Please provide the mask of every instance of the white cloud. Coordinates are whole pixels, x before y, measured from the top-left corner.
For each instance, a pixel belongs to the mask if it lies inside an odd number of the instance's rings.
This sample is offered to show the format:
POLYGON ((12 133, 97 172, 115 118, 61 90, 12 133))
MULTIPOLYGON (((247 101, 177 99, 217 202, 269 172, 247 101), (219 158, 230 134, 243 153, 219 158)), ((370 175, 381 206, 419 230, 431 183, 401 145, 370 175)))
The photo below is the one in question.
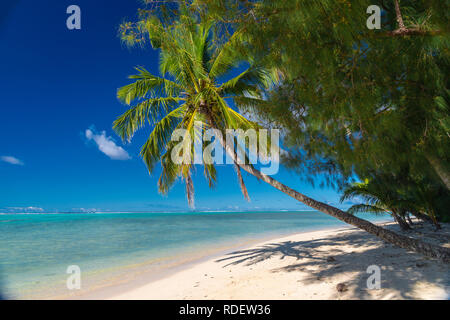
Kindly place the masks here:
POLYGON ((72 208, 71 211, 75 212, 90 213, 94 213, 100 210, 96 208, 72 208))
POLYGON ((9 163, 15 165, 24 165, 23 161, 20 160, 12 156, 1 156, 0 159, 1 161, 9 163))
POLYGON ((114 160, 127 160, 131 158, 127 152, 121 147, 116 145, 115 141, 111 137, 107 137, 105 131, 103 131, 99 134, 94 133, 91 129, 86 129, 85 135, 88 140, 93 140, 97 145, 100 151, 109 157, 114 160))
POLYGON ((39 207, 30 206, 28 207, 10 207, 6 208, 8 211, 13 212, 24 212, 28 213, 43 212, 44 210, 43 208, 39 207))

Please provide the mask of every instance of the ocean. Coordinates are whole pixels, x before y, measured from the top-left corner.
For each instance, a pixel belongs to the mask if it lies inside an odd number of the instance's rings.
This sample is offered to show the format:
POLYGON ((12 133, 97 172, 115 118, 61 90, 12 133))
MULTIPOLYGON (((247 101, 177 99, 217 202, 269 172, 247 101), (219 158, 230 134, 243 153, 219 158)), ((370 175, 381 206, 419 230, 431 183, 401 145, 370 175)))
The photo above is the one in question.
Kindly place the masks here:
MULTIPOLYGON (((81 292, 89 292, 117 283, 124 283, 133 279, 144 273, 157 274, 168 268, 172 268, 210 255, 215 252, 249 244, 273 237, 295 233, 347 225, 325 214, 314 211, 288 212, 197 212, 175 213, 103 213, 81 214, 0 214, 0 295, 4 298, 21 298, 26 299, 60 297, 65 297, 80 293, 67 290, 68 267, 75 265, 81 269, 82 288, 81 292)), ((385 221, 387 217, 366 214, 361 216, 372 221, 385 221)))

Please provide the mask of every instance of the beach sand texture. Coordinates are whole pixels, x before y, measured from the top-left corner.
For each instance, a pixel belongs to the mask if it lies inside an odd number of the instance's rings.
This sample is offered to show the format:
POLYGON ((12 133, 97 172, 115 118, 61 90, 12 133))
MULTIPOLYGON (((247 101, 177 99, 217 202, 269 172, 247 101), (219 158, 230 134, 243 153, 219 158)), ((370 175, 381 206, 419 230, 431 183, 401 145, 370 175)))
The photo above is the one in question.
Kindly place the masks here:
MULTIPOLYGON (((110 299, 256 299, 419 299, 449 299, 450 271, 449 265, 441 263, 387 244, 367 233, 353 228, 339 228, 337 229, 302 233, 264 242, 248 248, 231 252, 188 267, 166 277, 123 292, 112 295, 110 299), (367 268, 373 264, 381 269, 381 289, 368 289, 367 282, 372 273, 367 273, 367 268)), ((448 223, 438 235, 429 226, 417 225, 415 231, 410 235, 420 237, 425 233, 432 235, 433 242, 450 247, 450 228, 448 223)), ((389 223, 388 227, 398 231, 397 226, 389 223)))

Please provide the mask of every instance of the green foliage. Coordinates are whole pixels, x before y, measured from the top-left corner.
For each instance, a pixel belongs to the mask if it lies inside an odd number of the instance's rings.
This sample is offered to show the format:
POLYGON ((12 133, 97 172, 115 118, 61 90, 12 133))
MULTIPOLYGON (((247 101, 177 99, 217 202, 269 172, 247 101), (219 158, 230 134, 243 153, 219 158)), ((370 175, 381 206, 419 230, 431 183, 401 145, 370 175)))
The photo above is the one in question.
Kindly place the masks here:
MULTIPOLYGON (((247 39, 242 45, 261 65, 275 67, 283 71, 284 82, 268 92, 268 102, 248 105, 262 119, 285 130, 284 145, 290 148, 285 164, 299 171, 303 177, 310 177, 320 173, 325 173, 329 183, 342 188, 356 179, 370 178, 372 188, 376 179, 385 181, 381 185, 391 185, 374 193, 385 192, 395 199, 408 202, 421 210, 448 220, 448 210, 438 209, 449 202, 450 161, 449 48, 449 24, 450 0, 400 0, 399 4, 404 30, 399 23, 394 1, 370 0, 308 0, 270 1, 207 0, 193 2, 202 10, 210 10, 217 19, 229 24, 247 39), (366 10, 369 5, 377 5, 382 8, 382 29, 370 31, 366 26, 366 10), (404 195, 407 189, 410 195, 404 195)), ((384 205, 390 202, 387 194, 382 196, 384 205)), ((369 207, 359 206, 354 209, 369 211, 369 207)))
POLYGON ((374 172, 364 182, 360 182, 347 184, 343 190, 343 194, 341 198, 341 202, 352 199, 364 203, 352 205, 348 210, 349 213, 365 212, 378 213, 387 212, 396 215, 403 216, 406 214, 413 214, 420 213, 428 216, 433 220, 448 221, 449 217, 448 209, 450 194, 448 190, 440 184, 429 180, 414 180, 410 177, 404 175, 400 176, 378 172, 374 172))
MULTIPOLYGON (((449 202, 450 164, 450 95, 448 77, 450 54, 449 49, 449 0, 399 0, 404 29, 399 23, 394 0, 292 0, 288 1, 195 0, 166 3, 150 11, 141 10, 139 22, 122 24, 121 37, 129 45, 142 45, 148 43, 161 50, 160 70, 183 89, 180 93, 175 85, 167 83, 169 94, 161 91, 161 79, 140 77, 138 81, 146 82, 150 92, 138 84, 123 89, 123 98, 128 102, 139 95, 144 96, 159 89, 158 98, 172 96, 189 100, 189 107, 198 105, 206 96, 218 127, 256 126, 227 107, 225 99, 231 96, 244 112, 284 131, 284 146, 290 148, 285 163, 308 179, 317 174, 325 173, 329 183, 341 188, 356 180, 382 181, 393 199, 406 201, 416 209, 444 219, 449 219, 443 204, 449 202), (379 5, 383 10, 381 30, 369 30, 366 26, 368 5, 379 5), (234 78, 219 85, 216 80, 244 61, 252 66, 234 78), (273 86, 272 82, 281 81, 281 85, 273 86)), ((136 119, 117 131, 125 138, 141 125, 142 116, 148 109, 165 108, 171 103, 155 101, 129 110, 136 119)), ((370 209, 360 206, 361 211, 370 209)), ((200 112, 197 117, 205 116, 200 112)))
MULTIPOLYGON (((181 150, 179 155, 186 158, 194 156, 194 141, 201 139, 204 131, 210 128, 217 129, 224 135, 226 129, 253 129, 257 131, 261 128, 257 123, 247 119, 228 105, 231 99, 238 108, 244 99, 247 105, 262 103, 264 91, 278 81, 278 74, 253 63, 235 45, 244 41, 240 33, 236 33, 227 41, 221 42, 218 36, 219 25, 202 12, 192 12, 190 7, 181 5, 177 8, 175 16, 174 11, 141 11, 138 22, 125 22, 120 29, 121 39, 130 46, 141 46, 149 44, 160 52, 159 68, 160 76, 153 75, 142 67, 135 68, 138 73, 129 77, 133 82, 118 89, 116 97, 130 108, 114 121, 114 129, 123 140, 130 140, 136 131, 147 124, 154 127, 142 149, 140 154, 151 174, 156 164, 161 161, 162 171, 158 184, 159 192, 166 194, 179 177, 185 181, 188 202, 192 206, 194 202, 194 190, 192 174, 195 169, 193 161, 174 162, 171 155, 179 141, 172 141, 172 133, 177 129, 186 129, 192 139, 183 139, 181 143, 185 146, 189 154, 184 154, 181 150), (225 79, 236 67, 247 66, 243 72, 232 79, 225 79), (201 129, 196 128, 197 123, 201 125, 201 129), (227 81, 220 82, 220 78, 227 81)), ((205 164, 204 172, 210 187, 214 187, 217 177, 214 165, 205 164)), ((248 196, 239 168, 235 167, 244 196, 248 196)))

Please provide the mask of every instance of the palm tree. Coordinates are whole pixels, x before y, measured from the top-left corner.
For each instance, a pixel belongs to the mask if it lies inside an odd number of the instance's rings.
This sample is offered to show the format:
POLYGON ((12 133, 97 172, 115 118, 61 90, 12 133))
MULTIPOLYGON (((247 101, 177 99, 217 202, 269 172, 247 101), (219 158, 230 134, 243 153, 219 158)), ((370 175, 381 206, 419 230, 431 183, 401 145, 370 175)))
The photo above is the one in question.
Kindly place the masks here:
POLYGON ((434 225, 437 230, 441 228, 436 216, 436 212, 448 212, 448 208, 446 203, 442 203, 442 199, 448 199, 448 189, 446 189, 440 184, 424 179, 409 188, 410 202, 411 205, 409 211, 417 217, 434 225))
POLYGON ((361 204, 355 204, 346 211, 351 214, 355 214, 361 212, 367 212, 377 214, 387 213, 390 214, 403 230, 409 230, 410 228, 405 219, 406 211, 405 207, 409 205, 408 201, 403 200, 399 194, 391 189, 384 183, 380 183, 380 180, 374 180, 370 181, 366 179, 364 182, 348 185, 344 190, 340 200, 342 202, 346 200, 358 197, 363 199, 365 203, 361 204))
MULTIPOLYGON (((190 11, 181 8, 177 18, 167 23, 153 15, 147 15, 135 24, 126 23, 121 26, 121 38, 130 45, 143 44, 149 40, 153 48, 160 50, 159 68, 161 76, 153 75, 142 67, 136 68, 137 74, 129 77, 133 82, 119 89, 118 98, 131 108, 114 121, 114 129, 123 140, 130 140, 134 133, 147 122, 153 126, 153 130, 141 150, 141 156, 151 174, 156 163, 161 162, 162 172, 158 182, 159 192, 166 193, 179 177, 185 181, 188 202, 193 205, 192 163, 174 163, 171 158, 175 143, 170 139, 175 129, 184 129, 196 140, 201 134, 193 123, 200 122, 204 128, 212 128, 222 132, 228 129, 261 129, 257 123, 249 120, 229 106, 228 101, 232 100, 237 107, 264 105, 263 90, 278 80, 278 73, 267 70, 245 57, 244 53, 236 48, 236 44, 245 41, 241 32, 234 32, 226 42, 213 41, 213 33, 214 21, 206 18, 201 19, 190 11), (238 75, 222 83, 219 81, 237 67, 247 64, 247 68, 238 75)), ((313 199, 283 184, 258 170, 252 165, 239 163, 235 150, 219 136, 218 140, 234 162, 243 193, 248 195, 239 169, 241 169, 310 207, 364 230, 398 246, 446 261, 450 261, 450 250, 407 237, 385 229, 331 206, 313 199)), ((213 164, 204 166, 205 175, 211 187, 216 181, 216 169, 213 164)), ((190 152, 194 152, 191 145, 190 152)))
POLYGON ((423 178, 419 180, 406 176, 399 177, 398 175, 378 172, 370 174, 370 179, 367 179, 363 182, 350 184, 345 187, 340 202, 357 197, 361 198, 365 203, 354 205, 347 210, 348 213, 354 214, 359 212, 382 213, 386 213, 390 214, 403 230, 409 230, 410 226, 408 225, 407 219, 412 225, 409 213, 423 221, 433 224, 438 230, 440 227, 435 214, 437 209, 436 204, 439 197, 439 192, 444 189, 438 184, 429 182, 427 179, 423 178))

